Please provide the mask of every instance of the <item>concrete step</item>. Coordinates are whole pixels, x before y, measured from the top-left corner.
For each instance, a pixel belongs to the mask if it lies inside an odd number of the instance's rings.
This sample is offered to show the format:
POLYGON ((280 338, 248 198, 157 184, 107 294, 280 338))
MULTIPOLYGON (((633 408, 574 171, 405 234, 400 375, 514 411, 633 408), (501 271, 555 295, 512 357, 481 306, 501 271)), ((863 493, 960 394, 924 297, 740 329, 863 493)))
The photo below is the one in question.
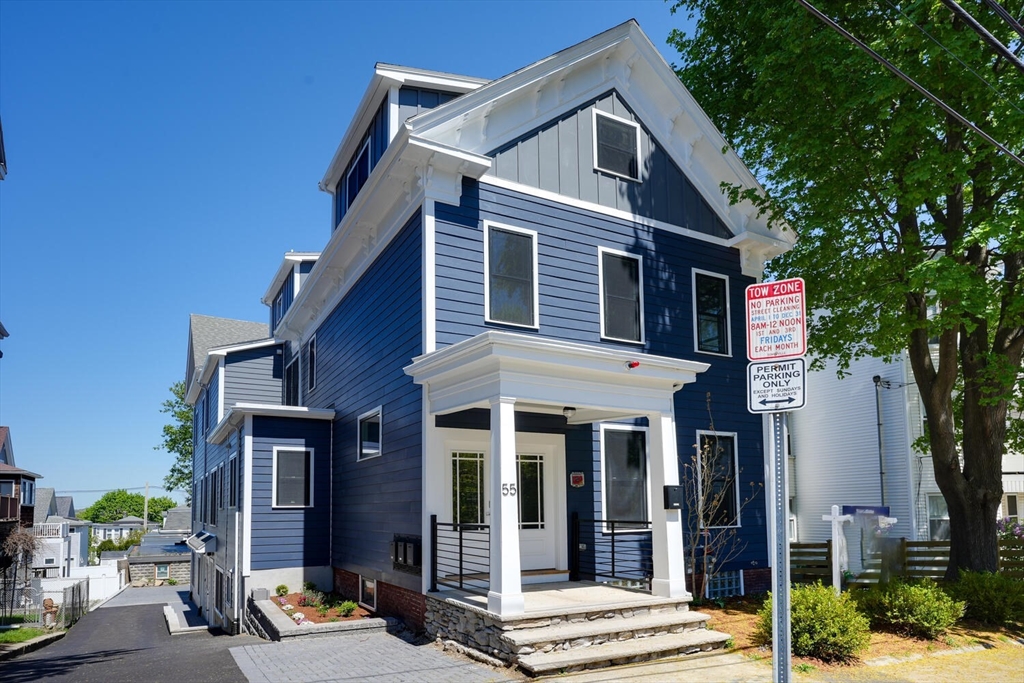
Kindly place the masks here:
POLYGON ((531 675, 566 673, 651 660, 661 658, 705 652, 722 647, 729 638, 727 634, 705 629, 696 629, 677 634, 660 635, 623 641, 608 642, 595 646, 547 652, 538 652, 518 657, 518 665, 531 675))
POLYGON ((689 611, 673 611, 634 616, 630 618, 602 618, 577 622, 565 622, 545 627, 506 631, 502 635, 502 639, 509 643, 516 654, 529 654, 535 651, 549 651, 568 648, 589 647, 609 642, 671 634, 704 628, 709 618, 706 614, 689 611))

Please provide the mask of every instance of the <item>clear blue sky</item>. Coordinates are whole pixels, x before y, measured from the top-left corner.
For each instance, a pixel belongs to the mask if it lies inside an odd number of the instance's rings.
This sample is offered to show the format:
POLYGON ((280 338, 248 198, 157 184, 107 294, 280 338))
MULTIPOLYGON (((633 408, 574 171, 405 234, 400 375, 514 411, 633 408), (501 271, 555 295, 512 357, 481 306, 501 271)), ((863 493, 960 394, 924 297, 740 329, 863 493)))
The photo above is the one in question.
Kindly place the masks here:
POLYGON ((489 78, 499 77, 634 17, 670 62, 679 61, 664 40, 685 21, 660 0, 564 2, 284 2, 66 3, 1 1, 0 6, 0 104, 9 174, 0 184, 0 320, 12 335, 0 344, 0 424, 10 426, 18 465, 44 475, 41 485, 72 493, 79 510, 99 497, 97 490, 161 485, 173 457, 155 449, 167 417, 159 411, 172 383, 184 378, 189 313, 264 321, 268 314, 260 299, 287 250, 320 250, 329 236, 330 197, 316 189, 378 61, 489 78))

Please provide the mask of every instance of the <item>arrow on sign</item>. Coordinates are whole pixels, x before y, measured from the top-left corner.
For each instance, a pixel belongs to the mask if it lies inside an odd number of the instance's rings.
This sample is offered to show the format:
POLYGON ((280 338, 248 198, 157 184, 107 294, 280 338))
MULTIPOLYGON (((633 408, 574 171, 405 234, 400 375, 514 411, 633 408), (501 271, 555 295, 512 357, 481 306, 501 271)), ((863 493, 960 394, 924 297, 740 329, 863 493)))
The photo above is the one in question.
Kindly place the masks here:
POLYGON ((759 403, 762 405, 775 404, 784 403, 789 404, 795 402, 796 399, 792 397, 788 397, 787 399, 782 399, 772 400, 762 399, 759 403))

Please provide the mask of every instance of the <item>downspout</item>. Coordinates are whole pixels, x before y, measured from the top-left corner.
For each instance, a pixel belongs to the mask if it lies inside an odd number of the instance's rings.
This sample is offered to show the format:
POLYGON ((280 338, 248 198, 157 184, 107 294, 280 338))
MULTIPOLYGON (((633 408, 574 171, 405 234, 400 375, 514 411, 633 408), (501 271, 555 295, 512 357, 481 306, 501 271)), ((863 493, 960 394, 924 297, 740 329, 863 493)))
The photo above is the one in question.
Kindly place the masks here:
POLYGON ((877 431, 879 462, 879 471, 880 493, 881 506, 885 506, 884 467, 884 449, 883 428, 884 426, 881 403, 881 393, 883 386, 883 380, 879 375, 875 375, 872 379, 875 385, 876 412, 877 418, 877 431))

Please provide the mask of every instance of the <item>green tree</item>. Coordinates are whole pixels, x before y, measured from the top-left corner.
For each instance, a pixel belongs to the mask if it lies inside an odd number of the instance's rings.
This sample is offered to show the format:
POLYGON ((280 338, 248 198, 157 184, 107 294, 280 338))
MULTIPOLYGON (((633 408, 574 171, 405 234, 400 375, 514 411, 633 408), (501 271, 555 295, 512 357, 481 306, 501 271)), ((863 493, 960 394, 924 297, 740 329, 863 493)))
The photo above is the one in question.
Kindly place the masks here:
POLYGON ((164 425, 162 432, 162 442, 154 450, 164 450, 175 455, 175 460, 164 480, 164 485, 169 491, 179 490, 184 493, 186 505, 191 505, 192 487, 193 426, 193 408, 185 402, 185 382, 179 381, 169 387, 173 397, 164 401, 161 412, 170 414, 173 420, 171 424, 164 425))
MULTIPOLYGON (((110 523, 127 516, 143 517, 145 513, 145 496, 140 493, 130 493, 122 488, 105 494, 93 504, 78 513, 78 518, 100 523, 110 523)), ((149 498, 148 515, 148 521, 158 523, 162 522, 162 513, 167 510, 178 505, 174 500, 165 496, 149 498)))
MULTIPOLYGON (((1002 494, 1001 463, 1008 432, 1021 428, 1010 407, 1020 396, 1024 323, 1022 194, 1024 169, 790 0, 683 0, 672 10, 701 15, 692 36, 675 30, 669 40, 683 55, 678 75, 767 188, 767 195, 723 187, 733 201, 749 199, 777 225, 792 227, 799 237, 795 249, 771 262, 771 274, 806 278, 809 308, 823 312, 810 323, 810 348, 818 358, 836 358, 842 370, 861 355, 891 358, 907 353, 928 420, 927 445, 950 515, 951 559, 947 576, 955 579, 959 569, 996 570, 996 510, 1002 494)), ((822 2, 827 14, 994 138, 1018 148, 1024 136, 1024 77, 938 0, 895 3, 822 2)), ((975 2, 970 9, 998 39, 1022 53, 1022 40, 987 7, 975 2)), ((1024 5, 1018 0, 1003 3, 1012 16, 1020 16, 1024 5)))

